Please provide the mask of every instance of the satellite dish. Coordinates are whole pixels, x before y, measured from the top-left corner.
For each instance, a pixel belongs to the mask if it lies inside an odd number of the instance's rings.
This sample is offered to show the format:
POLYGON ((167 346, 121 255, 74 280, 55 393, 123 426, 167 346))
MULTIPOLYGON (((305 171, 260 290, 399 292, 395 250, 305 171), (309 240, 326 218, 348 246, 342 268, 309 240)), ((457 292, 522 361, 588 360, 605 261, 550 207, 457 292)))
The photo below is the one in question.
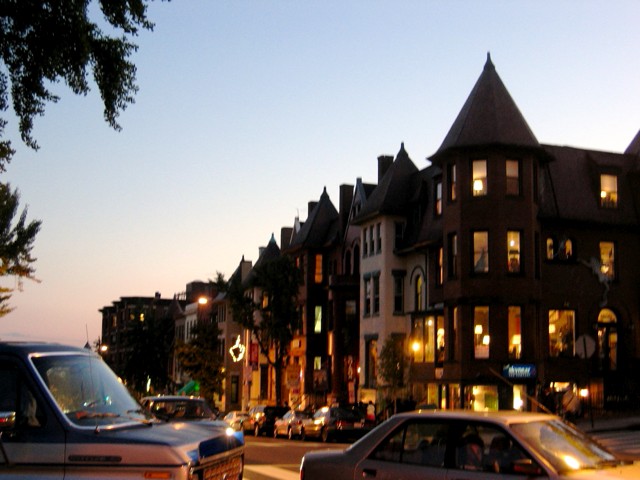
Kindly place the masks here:
POLYGON ((576 353, 580 358, 585 359, 592 357, 595 352, 596 345, 594 340, 590 335, 583 334, 576 339, 575 348, 576 353))

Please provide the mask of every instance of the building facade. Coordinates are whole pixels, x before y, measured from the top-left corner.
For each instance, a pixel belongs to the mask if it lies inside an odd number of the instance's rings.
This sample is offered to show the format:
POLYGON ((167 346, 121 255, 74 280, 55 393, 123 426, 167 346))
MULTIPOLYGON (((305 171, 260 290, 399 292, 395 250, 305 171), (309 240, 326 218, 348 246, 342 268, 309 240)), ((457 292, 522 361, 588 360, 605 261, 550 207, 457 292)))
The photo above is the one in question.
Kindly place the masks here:
POLYGON ((377 367, 383 342, 390 337, 402 338, 410 359, 406 395, 415 401, 443 408, 536 408, 544 390, 555 392, 555 410, 569 407, 560 400, 589 391, 588 403, 605 407, 631 401, 638 397, 638 383, 630 373, 638 366, 640 277, 638 271, 640 246, 638 187, 639 171, 638 136, 623 155, 539 144, 488 58, 484 70, 438 151, 430 159, 432 164, 419 171, 402 147, 354 220, 360 226, 362 247, 360 344, 361 386, 381 392, 377 367))

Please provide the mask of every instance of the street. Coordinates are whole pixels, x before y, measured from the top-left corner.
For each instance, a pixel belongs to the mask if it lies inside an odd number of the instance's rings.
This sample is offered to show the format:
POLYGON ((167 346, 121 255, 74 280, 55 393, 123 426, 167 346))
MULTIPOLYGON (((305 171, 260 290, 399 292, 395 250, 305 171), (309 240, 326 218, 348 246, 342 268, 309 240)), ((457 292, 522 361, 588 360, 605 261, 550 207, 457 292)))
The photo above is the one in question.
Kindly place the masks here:
POLYGON ((616 453, 623 458, 627 459, 640 460, 640 430, 614 430, 616 431, 595 432, 590 435, 610 450, 616 453))
MULTIPOLYGON (((292 441, 285 439, 275 439, 267 437, 261 437, 257 438, 247 434, 246 439, 244 480, 298 480, 300 461, 305 452, 318 449, 335 448, 341 449, 346 448, 349 444, 339 443, 331 443, 292 441)), ((590 434, 603 445, 626 459, 640 460, 640 430, 614 430, 616 431, 596 432, 590 434)))
POLYGON ((341 449, 346 448, 349 444, 337 443, 331 443, 325 444, 321 442, 280 439, 276 439, 265 437, 255 437, 248 434, 245 438, 245 461, 244 480, 299 480, 299 468, 302 457, 307 451, 330 448, 336 448, 341 449))

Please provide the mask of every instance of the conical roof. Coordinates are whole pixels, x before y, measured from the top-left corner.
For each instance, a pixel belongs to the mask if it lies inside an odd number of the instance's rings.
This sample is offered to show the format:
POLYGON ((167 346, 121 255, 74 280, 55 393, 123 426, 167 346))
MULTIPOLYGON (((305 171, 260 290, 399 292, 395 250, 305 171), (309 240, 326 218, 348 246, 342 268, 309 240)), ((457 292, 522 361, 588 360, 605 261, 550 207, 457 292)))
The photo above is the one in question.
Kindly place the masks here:
POLYGON ((398 214, 402 212, 408 203, 414 199, 413 197, 417 191, 415 183, 418 170, 406 151, 403 142, 395 160, 371 194, 359 213, 353 221, 357 224, 379 214, 398 214))
POLYGON ((514 101, 500 78, 488 54, 484 69, 439 149, 432 157, 436 158, 451 149, 487 145, 507 145, 540 149, 540 145, 514 101))
POLYGON ((638 131, 638 132, 634 138, 631 143, 627 148, 624 153, 627 154, 635 155, 636 156, 640 156, 640 131, 638 131))
POLYGON ((311 248, 319 248, 330 244, 337 239, 339 214, 335 207, 331 201, 325 187, 319 201, 310 213, 307 219, 293 238, 289 246, 290 251, 302 247, 311 248))

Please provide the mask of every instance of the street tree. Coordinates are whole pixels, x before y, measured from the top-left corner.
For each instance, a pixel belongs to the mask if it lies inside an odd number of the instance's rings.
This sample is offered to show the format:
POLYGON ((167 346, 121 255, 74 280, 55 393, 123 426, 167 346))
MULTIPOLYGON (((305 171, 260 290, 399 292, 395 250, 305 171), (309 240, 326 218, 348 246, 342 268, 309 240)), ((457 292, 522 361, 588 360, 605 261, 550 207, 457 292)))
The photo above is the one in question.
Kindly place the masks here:
MULTIPOLYGON (((17 218, 19 206, 19 195, 17 190, 12 190, 10 184, 0 183, 0 277, 11 276, 18 280, 17 288, 21 288, 21 283, 24 278, 37 281, 33 264, 36 259, 31 255, 35 238, 41 226, 41 222, 36 220, 27 221, 27 208, 25 207, 17 218)), ((0 291, 0 317, 4 316, 13 310, 8 303, 12 293, 16 287, 1 286, 0 291)))
MULTIPOLYGON (((33 123, 35 117, 44 115, 46 104, 60 100, 50 87, 63 82, 77 95, 87 95, 92 81, 99 91, 103 104, 105 121, 116 130, 121 130, 117 120, 121 112, 134 102, 134 96, 138 89, 136 82, 136 68, 130 59, 138 46, 131 41, 141 29, 152 30, 153 26, 146 16, 148 0, 69 1, 65 0, 0 0, 0 112, 6 112, 11 105, 18 121, 17 129, 23 142, 31 148, 37 149, 38 145, 33 135, 33 123)), ((2 255, 0 277, 15 276, 19 284, 23 278, 34 279, 32 248, 41 221, 26 222, 25 209, 14 229, 10 227, 17 206, 18 192, 11 190, 9 185, 2 182, 0 223, 4 228, 0 244, 2 255)), ((0 118, 0 174, 5 171, 15 152, 10 141, 5 136, 7 120, 3 114, 0 118)), ((2 287, 0 291, 0 317, 12 310, 7 304, 14 289, 2 287)))
POLYGON ((389 390, 394 407, 394 413, 396 413, 397 405, 397 394, 399 389, 405 386, 405 381, 407 373, 408 359, 404 347, 404 337, 397 335, 389 335, 386 339, 382 347, 379 358, 379 376, 383 382, 383 386, 389 390))
MULTIPOLYGON (((91 79, 97 87, 103 103, 105 120, 113 128, 119 131, 118 116, 130 104, 134 103, 134 96, 138 89, 136 82, 136 68, 130 59, 138 46, 131 41, 141 29, 152 30, 154 25, 147 19, 147 6, 150 0, 114 0, 104 1, 80 0, 76 1, 54 0, 5 1, 0 2, 0 58, 4 68, 0 69, 0 110, 6 111, 11 103, 18 120, 18 129, 24 143, 35 150, 39 147, 32 134, 34 118, 43 115, 48 102, 58 102, 59 96, 52 92, 51 86, 63 82, 77 95, 86 95, 90 91, 91 79)), ((0 117, 0 172, 15 153, 9 140, 2 139, 7 120, 0 117)))
POLYGON ((290 258, 286 256, 278 256, 256 264, 249 279, 244 283, 237 277, 232 278, 227 289, 234 320, 250 331, 261 351, 275 371, 276 399, 277 404, 282 405, 283 372, 289 352, 289 348, 295 331, 300 328, 296 299, 301 281, 301 273, 290 258), (259 292, 259 299, 255 300, 246 292, 251 290, 259 292))
POLYGON ((224 360, 220 353, 220 331, 216 322, 208 321, 201 321, 196 324, 193 330, 193 337, 188 342, 180 341, 176 346, 176 357, 181 369, 200 385, 200 395, 211 401, 215 393, 222 394, 224 360))

